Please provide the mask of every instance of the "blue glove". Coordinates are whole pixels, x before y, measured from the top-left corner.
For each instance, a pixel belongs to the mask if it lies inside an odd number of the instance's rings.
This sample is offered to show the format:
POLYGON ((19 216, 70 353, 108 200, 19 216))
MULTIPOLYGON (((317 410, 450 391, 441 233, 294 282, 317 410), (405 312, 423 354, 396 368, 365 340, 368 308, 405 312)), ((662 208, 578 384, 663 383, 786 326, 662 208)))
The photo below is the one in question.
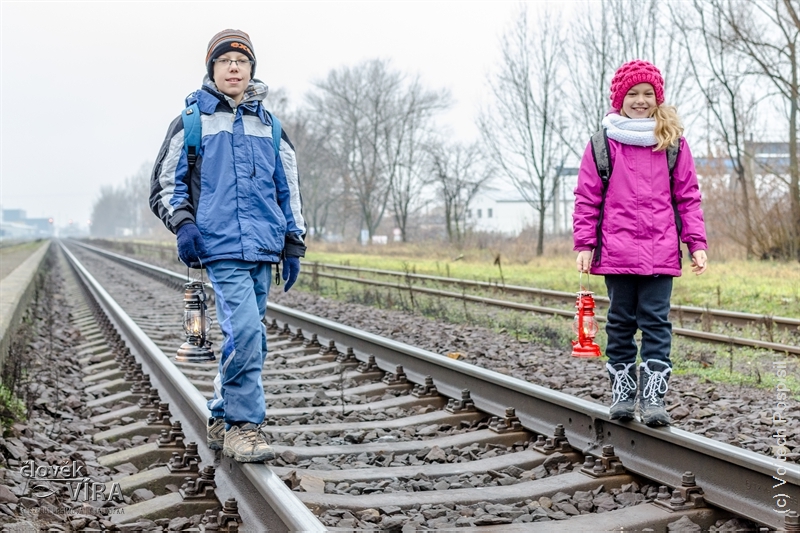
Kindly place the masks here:
POLYGON ((178 254, 181 261, 188 266, 198 265, 200 258, 206 256, 207 252, 201 235, 197 227, 194 223, 189 223, 180 227, 177 232, 177 242, 178 254))
POLYGON ((285 257, 283 260, 283 268, 282 277, 285 282, 284 288, 284 292, 287 292, 294 284, 300 272, 300 259, 297 257, 285 257))

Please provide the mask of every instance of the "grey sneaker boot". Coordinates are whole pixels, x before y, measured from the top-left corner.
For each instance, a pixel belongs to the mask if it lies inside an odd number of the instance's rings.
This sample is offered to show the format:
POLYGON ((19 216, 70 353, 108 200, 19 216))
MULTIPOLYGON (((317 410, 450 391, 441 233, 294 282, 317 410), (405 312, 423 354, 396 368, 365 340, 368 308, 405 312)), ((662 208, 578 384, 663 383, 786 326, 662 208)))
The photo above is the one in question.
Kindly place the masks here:
POLYGON ((628 364, 618 363, 613 365, 608 362, 606 366, 612 383, 612 403, 610 407, 610 416, 612 420, 620 420, 625 421, 634 419, 636 402, 637 389, 636 362, 628 364))
POLYGON ((215 450, 222 450, 224 444, 225 428, 225 423, 223 418, 218 418, 210 417, 207 422, 207 444, 210 449, 215 450))
POLYGON ((642 420, 645 424, 651 427, 665 426, 670 425, 670 418, 665 408, 664 397, 668 389, 668 381, 672 369, 666 364, 660 361, 651 360, 651 361, 641 363, 639 376, 640 388, 640 412, 642 420))
POLYGON ((247 423, 240 426, 235 425, 225 432, 223 451, 224 455, 232 458, 238 462, 260 462, 273 459, 275 456, 273 448, 268 443, 267 437, 261 426, 251 423, 247 423))

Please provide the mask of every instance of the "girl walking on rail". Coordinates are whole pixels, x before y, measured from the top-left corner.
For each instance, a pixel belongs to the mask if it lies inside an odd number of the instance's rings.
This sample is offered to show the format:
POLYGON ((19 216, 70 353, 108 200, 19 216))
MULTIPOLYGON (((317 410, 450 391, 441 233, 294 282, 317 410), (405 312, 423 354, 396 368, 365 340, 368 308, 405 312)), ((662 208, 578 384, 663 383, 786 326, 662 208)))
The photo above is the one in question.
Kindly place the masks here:
POLYGON ((663 403, 672 367, 670 357, 672 330, 669 315, 673 278, 681 275, 681 241, 687 245, 692 261, 692 271, 699 276, 707 269, 707 246, 700 194, 694 163, 675 107, 664 105, 664 81, 659 70, 647 61, 635 60, 622 64, 611 81, 611 111, 602 121, 603 129, 594 135, 582 158, 575 195, 573 222, 574 243, 579 271, 604 276, 610 300, 607 325, 607 368, 612 384, 611 419, 630 420, 634 418, 637 399, 642 420, 649 426, 667 426, 671 421, 663 403), (638 348, 634 336, 638 328, 642 331, 641 364, 636 366, 638 348))

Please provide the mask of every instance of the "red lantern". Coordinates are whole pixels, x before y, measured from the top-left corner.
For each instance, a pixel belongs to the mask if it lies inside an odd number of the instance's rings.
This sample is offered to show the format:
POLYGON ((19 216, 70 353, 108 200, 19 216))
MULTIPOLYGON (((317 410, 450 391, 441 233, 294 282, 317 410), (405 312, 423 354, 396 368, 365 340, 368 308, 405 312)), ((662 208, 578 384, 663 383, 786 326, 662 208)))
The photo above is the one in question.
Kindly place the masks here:
POLYGON ((573 331, 579 339, 572 341, 573 348, 572 353, 572 357, 588 358, 601 356, 600 347, 593 341, 598 331, 599 327, 594 314, 595 303, 593 297, 593 292, 585 290, 581 290, 577 294, 576 306, 577 310, 573 324, 573 331))

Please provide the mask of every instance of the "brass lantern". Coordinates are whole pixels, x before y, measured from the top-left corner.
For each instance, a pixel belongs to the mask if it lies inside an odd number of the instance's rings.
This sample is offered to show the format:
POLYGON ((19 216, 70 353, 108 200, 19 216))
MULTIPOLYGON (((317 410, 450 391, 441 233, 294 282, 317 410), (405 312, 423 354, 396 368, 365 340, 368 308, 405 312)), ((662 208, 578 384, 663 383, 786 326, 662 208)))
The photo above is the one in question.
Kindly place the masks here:
POLYGON ((177 351, 176 361, 193 363, 211 361, 216 360, 211 348, 211 344, 207 339, 212 320, 207 313, 206 298, 203 283, 195 280, 185 284, 184 303, 184 318, 183 325, 186 336, 186 340, 177 351))

